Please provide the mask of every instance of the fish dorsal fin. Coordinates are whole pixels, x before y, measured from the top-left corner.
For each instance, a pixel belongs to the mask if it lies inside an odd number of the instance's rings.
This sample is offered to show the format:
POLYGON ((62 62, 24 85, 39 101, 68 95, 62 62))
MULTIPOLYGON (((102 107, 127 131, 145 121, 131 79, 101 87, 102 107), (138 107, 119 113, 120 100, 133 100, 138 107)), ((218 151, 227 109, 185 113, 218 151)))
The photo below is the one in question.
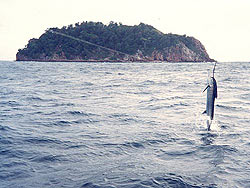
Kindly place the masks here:
POLYGON ((209 85, 207 85, 205 89, 204 88, 203 92, 207 90, 209 86, 210 88, 210 85, 209 85))

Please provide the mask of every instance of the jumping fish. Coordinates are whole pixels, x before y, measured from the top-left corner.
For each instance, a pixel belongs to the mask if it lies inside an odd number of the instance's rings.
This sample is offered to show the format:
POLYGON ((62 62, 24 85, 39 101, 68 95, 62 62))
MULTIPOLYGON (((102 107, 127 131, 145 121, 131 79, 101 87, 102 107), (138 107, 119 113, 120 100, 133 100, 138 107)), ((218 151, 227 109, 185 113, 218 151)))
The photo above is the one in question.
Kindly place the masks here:
MULTIPOLYGON (((217 83, 214 77, 214 74, 216 63, 215 63, 213 71, 213 76, 209 79, 207 87, 203 90, 203 92, 207 90, 207 94, 206 109, 203 113, 204 114, 206 113, 210 118, 210 120, 213 120, 214 116, 214 111, 215 97, 216 99, 218 95, 217 92, 217 83)), ((208 129, 210 129, 210 125, 208 121, 208 129)))
POLYGON ((206 110, 202 113, 206 113, 210 118, 210 120, 213 120, 214 114, 214 108, 215 98, 217 98, 217 85, 216 81, 214 77, 211 77, 207 86, 204 90, 203 93, 206 89, 207 91, 207 97, 206 110))

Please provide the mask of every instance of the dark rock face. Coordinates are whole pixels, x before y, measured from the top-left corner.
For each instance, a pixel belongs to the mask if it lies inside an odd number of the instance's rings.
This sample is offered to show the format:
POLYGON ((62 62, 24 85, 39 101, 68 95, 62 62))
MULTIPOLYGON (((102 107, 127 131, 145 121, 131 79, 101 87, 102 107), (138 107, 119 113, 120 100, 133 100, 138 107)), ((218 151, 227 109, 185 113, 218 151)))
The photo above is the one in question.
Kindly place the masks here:
POLYGON ((31 39, 28 44, 24 49, 19 50, 16 56, 16 61, 97 61, 101 62, 118 61, 124 62, 131 61, 156 61, 179 62, 209 62, 216 61, 210 58, 201 42, 193 37, 189 37, 171 34, 164 34, 149 25, 141 24, 137 26, 133 26, 119 25, 112 23, 106 26, 101 23, 85 22, 80 25, 64 27, 61 29, 55 28, 47 30, 39 39, 31 39), (73 39, 68 38, 64 36, 59 36, 52 32, 54 30, 89 42, 101 46, 121 52, 120 54, 114 51, 100 48, 97 46, 82 43, 73 39))
POLYGON ((189 48, 183 43, 181 42, 175 46, 173 46, 165 50, 163 54, 164 54, 165 58, 163 58, 167 61, 174 62, 201 62, 205 61, 206 62, 215 61, 211 59, 210 60, 209 56, 206 51, 204 46, 201 43, 201 42, 194 38, 191 38, 192 42, 195 44, 195 48, 196 50, 194 51, 189 48))

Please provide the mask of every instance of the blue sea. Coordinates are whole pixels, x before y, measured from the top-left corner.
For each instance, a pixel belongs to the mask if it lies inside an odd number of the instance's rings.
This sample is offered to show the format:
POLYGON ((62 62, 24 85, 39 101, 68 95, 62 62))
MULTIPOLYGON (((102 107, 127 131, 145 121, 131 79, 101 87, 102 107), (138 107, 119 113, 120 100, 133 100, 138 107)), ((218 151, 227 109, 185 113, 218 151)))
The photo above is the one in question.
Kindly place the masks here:
POLYGON ((207 83, 208 71, 212 71, 214 63, 100 63, 15 62, 0 61, 0 188, 44 188, 51 187, 80 188, 131 188, 172 187, 176 188, 221 187, 250 187, 250 63, 217 63, 215 74, 218 87, 218 97, 215 104, 215 116, 209 132, 206 123, 208 117, 201 113, 205 110, 206 102, 206 92, 202 93, 207 83))

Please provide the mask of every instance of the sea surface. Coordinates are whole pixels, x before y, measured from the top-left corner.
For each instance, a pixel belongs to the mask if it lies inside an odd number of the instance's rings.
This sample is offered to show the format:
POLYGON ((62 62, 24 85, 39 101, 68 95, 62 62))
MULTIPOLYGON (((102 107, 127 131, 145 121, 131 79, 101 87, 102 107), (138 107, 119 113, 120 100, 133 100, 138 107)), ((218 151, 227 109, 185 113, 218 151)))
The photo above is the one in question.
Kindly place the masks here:
POLYGON ((208 72, 212 71, 214 63, 85 63, 27 62, 11 62, 1 61, 0 66, 0 188, 44 188, 48 187, 83 188, 128 188, 173 187, 177 188, 220 187, 250 187, 250 63, 217 63, 215 74, 218 86, 218 97, 215 108, 215 117, 209 132, 207 128, 207 116, 201 113, 205 110, 206 100, 206 92, 202 93, 207 83, 208 72))

